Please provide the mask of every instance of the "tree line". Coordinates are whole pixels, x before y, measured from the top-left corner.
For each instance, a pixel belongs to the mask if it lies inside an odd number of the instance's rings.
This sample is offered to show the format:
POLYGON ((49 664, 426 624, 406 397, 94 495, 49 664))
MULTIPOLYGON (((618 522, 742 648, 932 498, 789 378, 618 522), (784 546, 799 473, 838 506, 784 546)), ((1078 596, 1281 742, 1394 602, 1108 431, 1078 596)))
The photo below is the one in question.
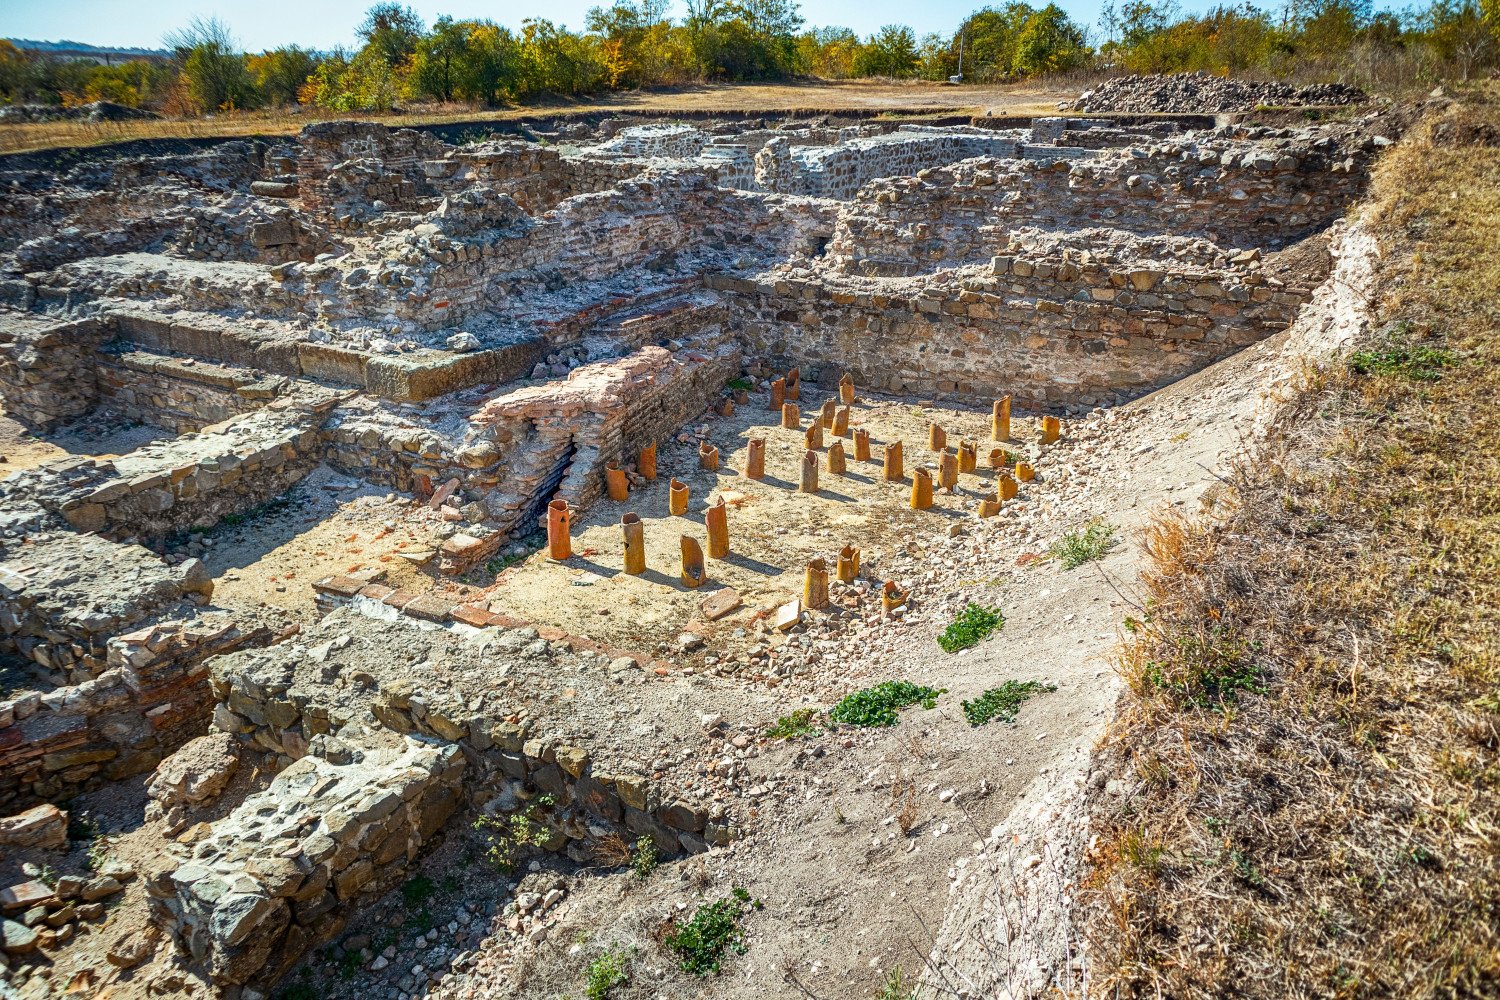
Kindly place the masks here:
POLYGON ((0 97, 8 102, 74 105, 99 100, 183 115, 305 104, 337 112, 382 111, 410 102, 457 102, 489 106, 525 102, 547 95, 574 96, 711 81, 839 80, 872 77, 992 83, 1085 69, 1150 73, 1197 71, 1333 80, 1375 86, 1470 78, 1500 65, 1500 0, 1429 0, 1428 6, 1397 11, 1374 8, 1370 0, 1287 0, 1281 9, 1226 5, 1198 15, 1183 15, 1172 0, 1107 0, 1097 25, 1081 26, 1057 6, 1014 2, 975 11, 951 32, 920 36, 904 25, 889 25, 864 38, 844 27, 807 27, 795 0, 688 0, 685 17, 670 17, 668 0, 615 0, 613 6, 590 9, 582 32, 540 18, 526 19, 517 32, 489 20, 440 17, 430 26, 408 6, 384 1, 370 8, 357 28, 358 48, 319 53, 293 44, 253 54, 242 51, 227 26, 215 19, 195 21, 166 39, 171 57, 106 65, 25 52, 0 40, 0 97))

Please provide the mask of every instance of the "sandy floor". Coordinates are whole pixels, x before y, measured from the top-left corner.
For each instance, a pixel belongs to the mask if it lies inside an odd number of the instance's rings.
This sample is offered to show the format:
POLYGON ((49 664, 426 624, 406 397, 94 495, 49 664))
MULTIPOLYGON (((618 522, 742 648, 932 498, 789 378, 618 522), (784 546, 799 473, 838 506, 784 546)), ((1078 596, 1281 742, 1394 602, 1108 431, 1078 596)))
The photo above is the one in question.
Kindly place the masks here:
MULTIPOLYGON (((851 434, 843 438, 847 472, 843 477, 827 472, 827 447, 820 451, 819 491, 815 495, 798 492, 804 435, 827 393, 804 387, 802 430, 783 429, 772 419, 761 393, 731 416, 700 425, 721 454, 718 472, 699 469, 696 444, 673 441, 659 444, 659 478, 620 503, 602 499, 574 524, 573 558, 558 564, 541 552, 503 573, 491 596, 507 613, 627 647, 642 648, 672 638, 691 624, 695 632, 713 637, 740 627, 757 612, 767 612, 801 594, 807 561, 822 556, 833 568, 838 551, 848 543, 861 548, 863 575, 872 583, 893 575, 884 557, 918 533, 945 532, 954 524, 968 523, 979 495, 993 490, 993 472, 981 464, 978 474, 963 474, 955 495, 936 495, 932 509, 913 512, 908 504, 914 470, 920 465, 936 470, 936 454, 927 450, 928 422, 943 424, 955 446, 961 437, 973 438, 989 451, 989 413, 919 405, 893 398, 861 399, 852 407, 851 434), (704 509, 722 497, 729 509, 730 554, 725 560, 707 559, 707 582, 693 590, 681 583, 680 537, 690 535, 707 551, 704 509), (640 577, 624 574, 620 516, 633 511, 644 521, 648 572, 640 577), (699 605, 723 588, 734 588, 744 602, 744 609, 712 625, 701 620, 699 605), (766 437, 766 477, 756 482, 742 475, 748 441, 753 437, 766 437), (882 462, 885 441, 903 441, 905 473, 901 483, 883 481, 882 462), (674 518, 668 511, 669 481, 674 476, 691 487, 688 514, 674 518), (852 429, 870 433, 872 461, 855 461, 852 429)), ((1037 419, 1016 417, 1010 451, 1036 451, 1037 419)), ((825 446, 836 440, 830 430, 824 430, 825 446)))
POLYGON ((115 457, 136 450, 153 441, 172 437, 171 433, 142 425, 93 424, 87 418, 54 432, 34 433, 6 414, 0 409, 0 477, 11 472, 33 468, 44 463, 72 456, 115 457))

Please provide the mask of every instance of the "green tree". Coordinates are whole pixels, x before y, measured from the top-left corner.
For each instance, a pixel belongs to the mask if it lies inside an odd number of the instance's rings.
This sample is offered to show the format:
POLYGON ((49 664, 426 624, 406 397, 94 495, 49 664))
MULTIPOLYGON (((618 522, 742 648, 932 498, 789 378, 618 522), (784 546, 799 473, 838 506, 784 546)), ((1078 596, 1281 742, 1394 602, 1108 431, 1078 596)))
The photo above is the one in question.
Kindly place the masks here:
POLYGON ((1082 29, 1056 4, 1050 4, 1045 8, 1035 12, 1026 19, 1018 36, 1012 71, 1018 75, 1031 76, 1072 69, 1082 64, 1089 54, 1082 29))
POLYGON ((859 76, 883 76, 895 78, 905 78, 913 75, 919 63, 917 48, 912 29, 902 25, 887 25, 869 39, 861 49, 855 61, 855 73, 859 76))
POLYGON ((425 30, 423 21, 413 9, 394 2, 380 2, 369 8, 364 19, 356 30, 367 48, 373 49, 388 66, 399 67, 414 54, 425 30))
POLYGON ((246 58, 247 69, 267 103, 278 106, 296 103, 302 87, 317 68, 318 59, 310 52, 294 45, 271 50, 246 58))
POLYGON ((175 51, 190 99, 203 112, 254 107, 259 103, 258 94, 247 70, 245 60, 227 27, 216 18, 194 18, 185 28, 168 36, 165 42, 175 51))

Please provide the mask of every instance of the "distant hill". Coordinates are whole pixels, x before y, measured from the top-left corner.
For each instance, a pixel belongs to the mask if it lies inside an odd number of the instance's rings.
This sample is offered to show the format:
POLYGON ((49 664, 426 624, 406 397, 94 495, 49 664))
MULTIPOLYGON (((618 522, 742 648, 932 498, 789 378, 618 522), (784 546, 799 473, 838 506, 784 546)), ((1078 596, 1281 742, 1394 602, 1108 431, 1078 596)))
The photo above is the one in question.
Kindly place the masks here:
POLYGON ((54 42, 12 38, 7 40, 21 50, 64 59, 87 59, 102 63, 108 63, 132 59, 163 60, 171 58, 171 51, 164 49, 151 49, 127 47, 98 46, 66 40, 54 42))

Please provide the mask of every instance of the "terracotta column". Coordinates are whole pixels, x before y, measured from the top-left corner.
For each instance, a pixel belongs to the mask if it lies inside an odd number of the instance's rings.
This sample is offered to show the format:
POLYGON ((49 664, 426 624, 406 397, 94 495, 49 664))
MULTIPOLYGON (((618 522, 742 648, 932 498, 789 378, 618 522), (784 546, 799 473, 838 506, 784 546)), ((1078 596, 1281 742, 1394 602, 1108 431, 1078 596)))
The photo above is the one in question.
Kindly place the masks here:
POLYGON ((788 373, 786 377, 785 388, 786 399, 796 401, 800 401, 800 368, 794 367, 788 373))
POLYGON ((904 480, 903 451, 902 441, 888 442, 884 448, 884 480, 890 482, 899 482, 904 480))
POLYGON ((1048 415, 1043 417, 1042 436, 1042 444, 1049 444, 1054 443, 1060 439, 1060 422, 1058 418, 1054 416, 1048 415))
POLYGON ((840 475, 845 474, 846 468, 845 453, 842 441, 836 440, 830 446, 826 452, 828 470, 831 474, 840 475))
POLYGON ((847 436, 849 432, 849 427, 851 416, 851 410, 847 407, 843 407, 836 412, 832 427, 832 433, 837 436, 847 436))
POLYGON ((882 610, 887 616, 896 608, 904 605, 908 598, 907 592, 901 590, 893 580, 886 580, 882 589, 882 610))
POLYGON ((977 511, 977 516, 982 519, 987 519, 995 516, 1000 512, 1002 502, 997 494, 992 494, 981 498, 977 511))
POLYGON ((669 485, 669 513, 678 516, 685 515, 687 511, 690 497, 689 487, 673 477, 669 485))
POLYGON ((571 547, 570 528, 572 513, 567 500, 559 498, 551 501, 548 506, 547 529, 549 556, 552 560, 562 561, 568 559, 572 555, 571 547))
POLYGON ((952 448, 945 448, 942 452, 939 459, 939 468, 938 485, 949 490, 956 488, 958 475, 958 457, 952 448))
POLYGON ((823 427, 831 429, 833 427, 837 410, 836 402, 832 399, 827 399, 822 405, 820 413, 820 420, 823 427))
POLYGON ((806 493, 816 493, 818 489, 818 455, 816 451, 808 449, 804 454, 801 467, 800 491, 806 493))
POLYGON ((852 377, 847 373, 841 377, 839 384, 839 393, 840 401, 846 405, 852 404, 855 399, 855 386, 852 377))
POLYGON ((803 603, 805 608, 816 609, 826 608, 829 604, 829 585, 826 561, 820 557, 812 560, 808 563, 805 573, 803 603))
POLYGON ((730 397, 726 396, 721 400, 715 411, 722 417, 728 417, 733 415, 735 411, 735 401, 730 397))
POLYGON ((963 473, 974 473, 977 467, 977 443, 970 440, 962 440, 958 452, 958 472, 963 473))
POLYGON ((859 461, 869 461, 871 457, 868 430, 861 428, 854 431, 855 458, 859 461))
POLYGON ((764 466, 765 446, 766 442, 764 438, 751 438, 748 443, 745 473, 746 477, 752 480, 761 480, 764 476, 764 466))
POLYGON ((1016 479, 1022 482, 1029 482, 1035 479, 1035 473, 1034 469, 1029 463, 1018 461, 1015 468, 1016 479))
POLYGON ((787 402, 782 405, 781 410, 781 426, 785 429, 800 430, 800 412, 798 407, 793 403, 787 402))
POLYGON ((721 496, 717 503, 706 509, 705 513, 708 541, 708 555, 713 558, 724 559, 730 551, 727 521, 727 508, 721 496))
POLYGON ((657 477, 657 443, 653 442, 640 451, 637 462, 638 470, 642 477, 649 481, 654 481, 657 477))
POLYGON ((860 562, 860 549, 851 545, 847 545, 840 551, 838 559, 837 577, 841 582, 850 583, 854 581, 858 575, 860 562))
POLYGON ((925 467, 917 467, 913 473, 913 482, 910 499, 911 508, 917 510, 927 510, 933 505, 933 484, 930 472, 925 467))
POLYGON ((1002 501, 1014 499, 1018 494, 1018 485, 1015 479, 1009 474, 1002 474, 998 480, 999 491, 1002 501))
POLYGON ((998 471, 1006 468, 1006 459, 1007 453, 1005 449, 996 447, 991 449, 988 454, 987 463, 990 469, 998 471))
POLYGON ((627 476, 624 470, 619 467, 617 462, 611 461, 606 464, 606 477, 607 491, 611 500, 622 502, 629 498, 629 485, 627 476))
POLYGON ((785 401, 785 381, 782 377, 772 381, 770 385, 770 391, 768 405, 768 409, 774 412, 781 410, 785 401))
POLYGON ((700 444, 699 453, 699 467, 711 471, 719 469, 719 453, 716 447, 705 441, 700 444))
POLYGON ((946 446, 946 432, 941 426, 934 422, 929 424, 929 449, 936 452, 941 452, 946 446))
POLYGON ((639 575, 645 572, 646 564, 643 529, 643 525, 637 514, 631 512, 623 515, 621 522, 624 550, 624 572, 631 575, 639 575))
POLYGON ((681 559, 681 577, 684 585, 690 588, 698 588, 706 579, 703 552, 699 543, 691 536, 684 535, 680 536, 681 559))
POLYGON ((804 444, 805 448, 810 449, 820 449, 824 446, 823 425, 819 420, 815 419, 807 429, 805 433, 804 444))
POLYGON ((1008 441, 1010 436, 1010 417, 1011 397, 1007 395, 994 401, 992 411, 992 438, 997 441, 1008 441))

